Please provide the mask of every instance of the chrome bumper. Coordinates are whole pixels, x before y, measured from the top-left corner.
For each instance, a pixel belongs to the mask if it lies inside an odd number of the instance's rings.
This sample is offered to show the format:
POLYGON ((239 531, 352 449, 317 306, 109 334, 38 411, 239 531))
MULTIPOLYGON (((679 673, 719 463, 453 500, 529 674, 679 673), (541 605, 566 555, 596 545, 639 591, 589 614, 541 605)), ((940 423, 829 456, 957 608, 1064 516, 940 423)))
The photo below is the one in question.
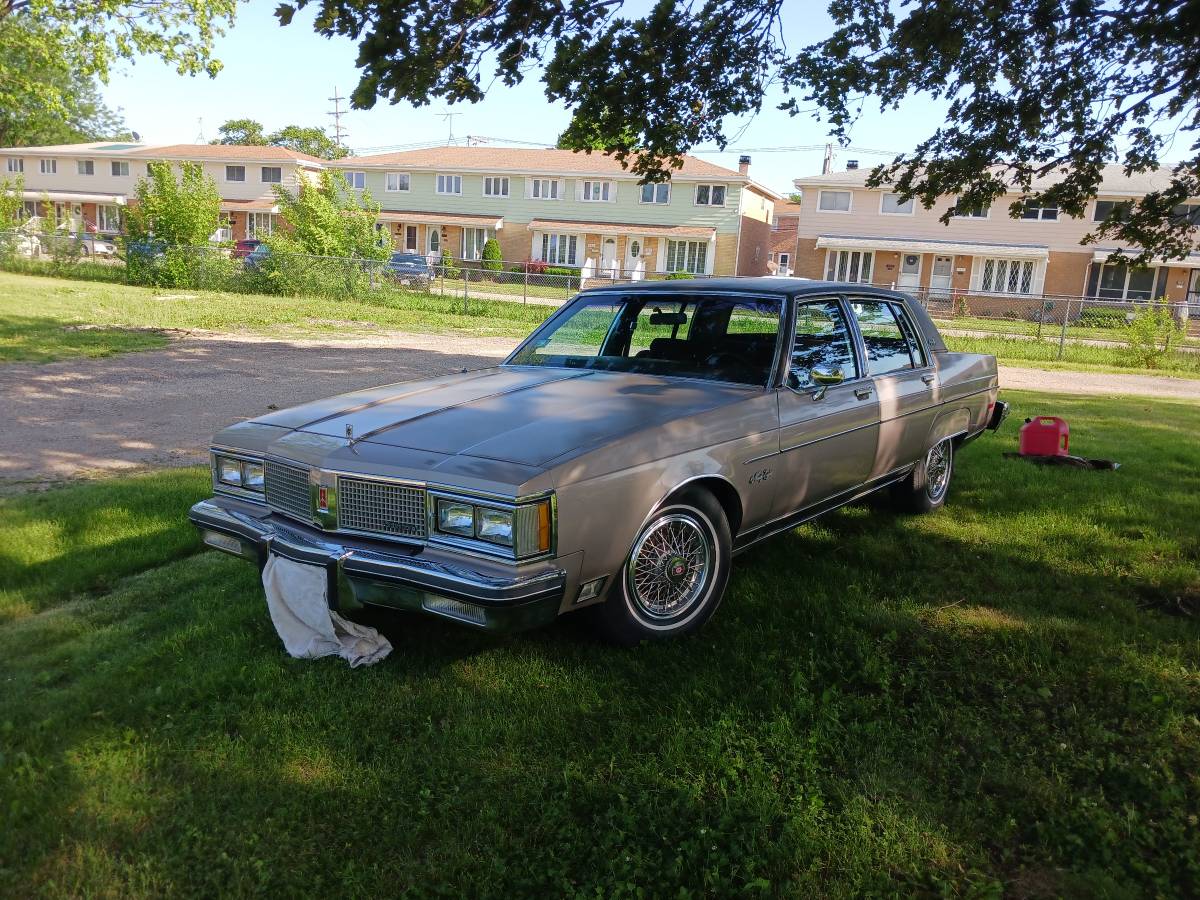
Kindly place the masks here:
POLYGON ((543 625, 557 617, 566 586, 567 574, 550 563, 531 574, 488 573, 451 559, 433 559, 424 547, 416 555, 370 545, 374 542, 342 542, 342 535, 329 535, 260 511, 238 500, 217 497, 194 504, 188 515, 208 546, 256 563, 261 569, 272 554, 325 569, 328 577, 327 593, 331 609, 345 613, 367 606, 380 606, 435 615, 488 631, 514 631, 543 625))

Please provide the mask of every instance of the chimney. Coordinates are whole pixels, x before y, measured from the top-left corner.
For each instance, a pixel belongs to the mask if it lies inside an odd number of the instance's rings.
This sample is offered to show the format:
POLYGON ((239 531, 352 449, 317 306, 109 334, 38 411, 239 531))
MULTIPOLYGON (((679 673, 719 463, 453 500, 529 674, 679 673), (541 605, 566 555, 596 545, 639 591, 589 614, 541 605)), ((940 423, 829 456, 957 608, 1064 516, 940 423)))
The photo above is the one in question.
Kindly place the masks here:
POLYGON ((859 166, 858 160, 854 159, 855 160, 847 160, 846 165, 846 171, 857 170, 859 166))
POLYGON ((740 155, 738 163, 738 168, 739 174, 744 176, 748 175, 749 168, 751 163, 751 157, 748 155, 740 155))

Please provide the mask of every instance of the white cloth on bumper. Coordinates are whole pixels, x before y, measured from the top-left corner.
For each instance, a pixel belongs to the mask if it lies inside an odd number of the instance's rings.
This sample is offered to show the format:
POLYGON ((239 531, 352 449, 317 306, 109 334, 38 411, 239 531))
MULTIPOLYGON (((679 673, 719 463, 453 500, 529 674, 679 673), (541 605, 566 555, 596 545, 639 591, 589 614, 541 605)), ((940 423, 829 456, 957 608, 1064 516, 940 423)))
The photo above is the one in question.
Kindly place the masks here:
POLYGON ((315 658, 337 654, 347 660, 352 667, 377 663, 392 651, 391 643, 374 629, 344 619, 329 608, 327 596, 327 574, 323 568, 299 563, 271 554, 262 572, 262 578, 270 617, 288 653, 295 658, 315 658))

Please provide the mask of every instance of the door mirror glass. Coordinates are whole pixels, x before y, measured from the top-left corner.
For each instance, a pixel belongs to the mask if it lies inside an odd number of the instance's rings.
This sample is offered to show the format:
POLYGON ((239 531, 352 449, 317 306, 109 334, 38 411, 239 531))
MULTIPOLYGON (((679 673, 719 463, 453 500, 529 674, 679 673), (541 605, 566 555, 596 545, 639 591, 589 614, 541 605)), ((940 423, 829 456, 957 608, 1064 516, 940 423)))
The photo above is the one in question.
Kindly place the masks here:
POLYGON ((840 370, 833 370, 818 368, 814 368, 810 373, 811 379, 816 385, 827 386, 839 384, 845 380, 844 373, 840 370))

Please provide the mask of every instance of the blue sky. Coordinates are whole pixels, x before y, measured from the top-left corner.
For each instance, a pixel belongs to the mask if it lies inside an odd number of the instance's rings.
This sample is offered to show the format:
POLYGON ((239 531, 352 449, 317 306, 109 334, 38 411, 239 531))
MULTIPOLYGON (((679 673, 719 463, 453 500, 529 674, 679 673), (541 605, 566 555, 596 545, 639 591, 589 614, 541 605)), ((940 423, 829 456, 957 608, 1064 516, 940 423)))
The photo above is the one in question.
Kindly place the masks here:
MULTIPOLYGON (((357 84, 356 43, 344 38, 325 39, 311 29, 312 13, 302 11, 286 29, 279 26, 273 14, 274 2, 254 0, 240 7, 236 24, 216 45, 216 55, 225 65, 217 79, 181 77, 155 60, 142 59, 118 72, 103 91, 108 104, 122 109, 129 127, 150 143, 194 142, 202 132, 206 141, 216 137, 218 126, 227 119, 249 117, 261 121, 268 131, 288 124, 332 126, 330 98, 337 87, 344 96, 357 84)), ((446 139, 450 128, 440 113, 459 112, 453 119, 454 135, 552 143, 569 119, 568 109, 547 102, 539 81, 530 78, 519 88, 494 87, 483 102, 449 107, 440 102, 419 108, 380 101, 372 111, 350 111, 343 119, 351 148, 367 148, 446 139)), ((761 148, 821 144, 827 140, 827 127, 807 116, 791 117, 766 104, 763 112, 749 122, 728 122, 726 134, 739 136, 734 146, 746 149, 753 158, 751 175, 781 193, 791 189, 791 178, 819 173, 823 152, 767 152, 761 148)), ((915 98, 898 111, 881 114, 868 102, 851 135, 853 147, 894 151, 907 150, 935 129, 942 119, 940 105, 915 98)), ((808 2, 785 5, 784 29, 790 48, 821 39, 831 27, 822 7, 808 8, 808 2)), ((836 168, 855 157, 865 166, 887 157, 837 149, 836 168)), ((723 153, 697 152, 701 157, 735 169, 739 148, 723 153)))

